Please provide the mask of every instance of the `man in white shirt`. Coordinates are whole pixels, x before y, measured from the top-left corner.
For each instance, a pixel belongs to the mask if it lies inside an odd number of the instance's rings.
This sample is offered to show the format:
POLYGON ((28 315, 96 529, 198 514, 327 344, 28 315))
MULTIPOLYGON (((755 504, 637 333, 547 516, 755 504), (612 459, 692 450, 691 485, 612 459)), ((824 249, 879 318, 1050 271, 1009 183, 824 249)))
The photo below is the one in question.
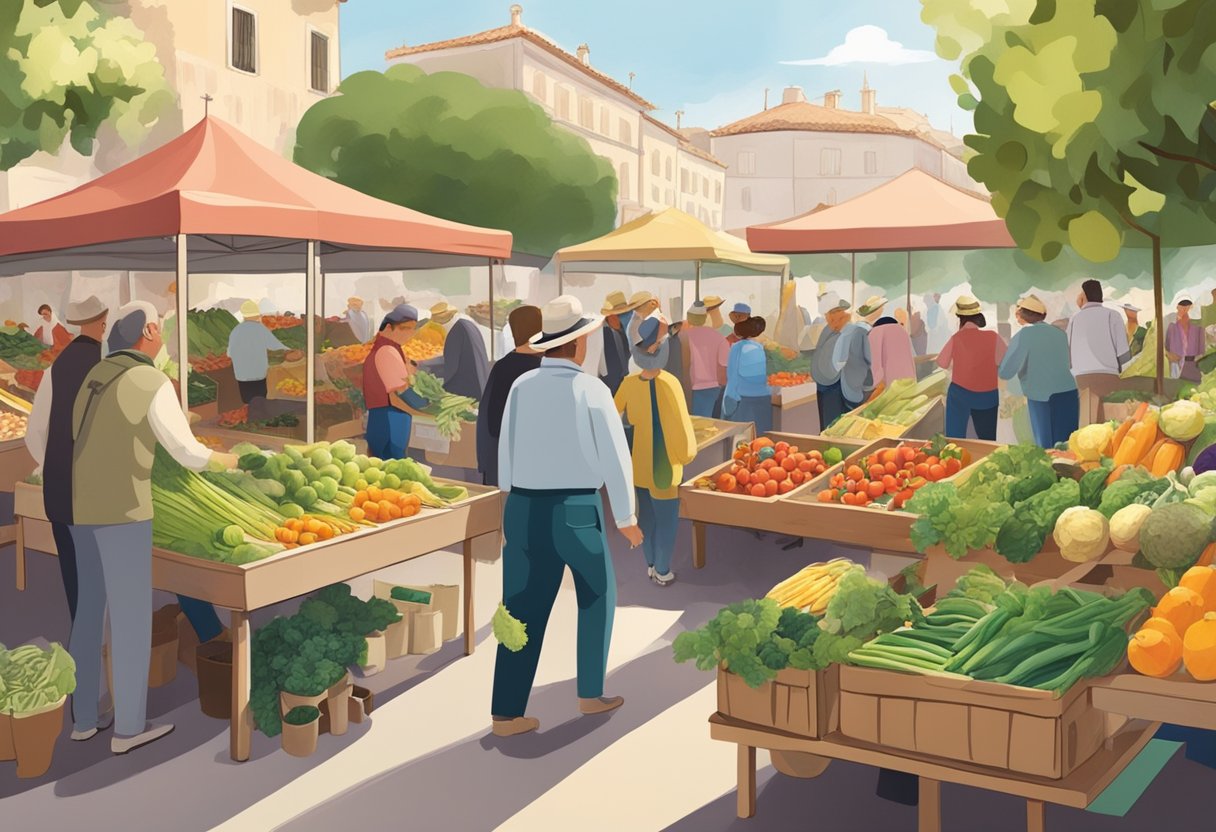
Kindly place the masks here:
POLYGON ((264 398, 268 395, 267 380, 269 365, 269 353, 288 350, 261 320, 261 311, 256 301, 246 300, 241 307, 243 322, 234 327, 229 336, 227 352, 233 363, 233 371, 238 384, 242 401, 247 405, 255 398, 264 398))
POLYGON ((492 710, 494 735, 510 736, 536 730, 540 721, 524 716, 541 651, 546 625, 567 566, 573 573, 579 609, 577 647, 577 681, 580 712, 599 715, 620 707, 623 698, 602 696, 616 599, 615 576, 606 534, 600 488, 606 486, 617 528, 635 549, 643 539, 637 524, 631 460, 620 418, 607 386, 582 372, 588 338, 602 323, 600 316, 584 316, 580 301, 564 294, 542 308, 542 332, 532 338, 532 345, 545 353, 540 368, 521 375, 509 392, 500 432, 499 488, 508 493, 504 512, 503 601, 509 612, 527 626, 528 643, 516 653, 500 645, 496 658, 492 710))
POLYGON ((1130 360, 1130 349, 1125 322, 1117 311, 1104 306, 1102 287, 1099 281, 1091 279, 1084 282, 1078 300, 1080 308, 1068 321, 1067 331, 1070 348, 1071 370, 1077 381, 1081 403, 1080 415, 1082 425, 1094 424, 1103 418, 1102 399, 1119 388, 1121 368, 1130 360))

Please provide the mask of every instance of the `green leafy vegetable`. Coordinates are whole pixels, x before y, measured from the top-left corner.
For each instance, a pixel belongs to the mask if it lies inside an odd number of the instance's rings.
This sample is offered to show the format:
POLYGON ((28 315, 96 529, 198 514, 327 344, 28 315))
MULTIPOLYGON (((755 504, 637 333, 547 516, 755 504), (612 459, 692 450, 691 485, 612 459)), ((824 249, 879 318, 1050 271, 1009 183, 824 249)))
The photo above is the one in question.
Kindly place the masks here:
POLYGON ((35 645, 25 645, 9 651, 0 643, 0 714, 26 714, 52 705, 76 689, 75 662, 62 645, 56 642, 45 650, 35 645))
MULTIPOLYGON (((492 631, 497 641, 511 652, 519 652, 528 644, 527 626, 512 616, 501 601, 492 619, 492 631)), ((405 588, 395 587, 392 594, 397 598, 397 590, 405 588)))

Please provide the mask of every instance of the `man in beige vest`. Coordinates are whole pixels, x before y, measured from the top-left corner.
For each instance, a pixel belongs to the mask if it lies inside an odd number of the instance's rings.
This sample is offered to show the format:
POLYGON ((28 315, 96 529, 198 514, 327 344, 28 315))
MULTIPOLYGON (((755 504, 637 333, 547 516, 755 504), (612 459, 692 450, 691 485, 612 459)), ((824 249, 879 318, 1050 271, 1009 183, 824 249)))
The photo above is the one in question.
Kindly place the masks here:
POLYGON ((146 722, 147 686, 150 656, 152 605, 151 564, 153 508, 151 486, 151 471, 158 442, 183 466, 199 471, 213 460, 226 467, 236 467, 236 455, 212 452, 194 438, 168 377, 152 365, 163 344, 156 311, 150 304, 135 301, 119 309, 108 339, 109 355, 87 374, 73 409, 74 456, 72 469, 73 539, 77 552, 79 598, 69 649, 78 667, 73 737, 82 739, 96 732, 98 691, 100 686, 102 633, 106 608, 110 611, 115 718, 111 750, 120 755, 171 733, 173 725, 146 722))

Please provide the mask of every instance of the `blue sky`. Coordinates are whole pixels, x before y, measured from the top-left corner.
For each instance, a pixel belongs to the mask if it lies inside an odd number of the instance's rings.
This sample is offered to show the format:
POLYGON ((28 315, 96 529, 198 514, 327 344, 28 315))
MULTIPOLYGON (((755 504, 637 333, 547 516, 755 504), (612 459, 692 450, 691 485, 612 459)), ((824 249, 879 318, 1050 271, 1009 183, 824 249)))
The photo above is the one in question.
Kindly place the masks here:
MULTIPOLYGON (((963 135, 969 128, 969 114, 958 108, 946 81, 953 67, 932 55, 934 31, 919 20, 920 4, 917 0, 728 0, 619 0, 575 3, 568 0, 522 0, 524 24, 543 33, 571 52, 582 42, 590 44, 592 65, 623 82, 635 72, 634 89, 658 106, 658 116, 674 123, 674 111, 684 109, 684 126, 716 127, 761 110, 765 87, 770 88, 769 103, 779 103, 782 87, 799 84, 813 101, 832 88, 843 91, 843 107, 858 110, 863 70, 878 93, 879 106, 903 106, 928 114, 935 126, 963 135)), ((510 0, 351 0, 341 7, 342 74, 384 67, 384 51, 405 43, 413 45, 464 35, 508 24, 510 0)))

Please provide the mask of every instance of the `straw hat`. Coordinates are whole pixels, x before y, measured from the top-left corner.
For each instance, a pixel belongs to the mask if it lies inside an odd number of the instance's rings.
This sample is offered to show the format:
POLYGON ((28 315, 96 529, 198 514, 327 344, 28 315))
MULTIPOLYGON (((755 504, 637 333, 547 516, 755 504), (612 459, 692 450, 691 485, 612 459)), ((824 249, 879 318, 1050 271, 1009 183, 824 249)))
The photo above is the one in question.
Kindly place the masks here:
POLYGON ((1039 314, 1046 315, 1047 311, 1046 307, 1042 300, 1035 295, 1029 294, 1020 299, 1016 307, 1039 314))
POLYGON ((432 306, 429 311, 431 319, 438 323, 445 323, 459 312, 458 308, 445 301, 443 301, 432 306))
POLYGON ((977 315, 981 313, 981 305, 975 298, 965 295, 961 295, 956 301, 952 309, 952 314, 965 317, 977 315))
POLYGON ((364 303, 362 299, 357 297, 349 297, 348 300, 348 306, 355 309, 362 309, 364 303))
POLYGON ((258 302, 251 299, 243 302, 240 308, 240 313, 243 318, 250 319, 259 317, 262 315, 258 302))
POLYGON ((723 305, 725 301, 721 296, 711 295, 702 299, 707 311, 711 311, 723 305))
POLYGON ((95 296, 90 296, 82 300, 75 301, 69 304, 65 315, 66 323, 73 325, 79 325, 91 323, 105 316, 108 312, 107 307, 95 296))
POLYGON ((864 318, 878 311, 888 303, 887 298, 877 295, 873 295, 868 298, 863 305, 858 308, 858 314, 864 318))
MULTIPOLYGON (((539 351, 548 351, 564 345, 597 328, 602 324, 604 318, 600 315, 584 316, 581 302, 573 295, 562 295, 547 303, 541 310, 542 331, 529 339, 532 346, 539 351)), ((613 300, 610 294, 609 301, 613 300)))
POLYGON ((1125 310, 1130 312, 1137 313, 1141 311, 1140 308, 1130 303, 1121 304, 1121 308, 1125 310))
POLYGON ((605 301, 601 310, 601 315, 618 315, 629 311, 635 307, 631 306, 624 293, 620 291, 613 291, 606 296, 605 301))
POLYGON ((652 293, 643 290, 633 294, 629 300, 629 305, 631 309, 636 309, 650 302, 658 302, 652 293))

